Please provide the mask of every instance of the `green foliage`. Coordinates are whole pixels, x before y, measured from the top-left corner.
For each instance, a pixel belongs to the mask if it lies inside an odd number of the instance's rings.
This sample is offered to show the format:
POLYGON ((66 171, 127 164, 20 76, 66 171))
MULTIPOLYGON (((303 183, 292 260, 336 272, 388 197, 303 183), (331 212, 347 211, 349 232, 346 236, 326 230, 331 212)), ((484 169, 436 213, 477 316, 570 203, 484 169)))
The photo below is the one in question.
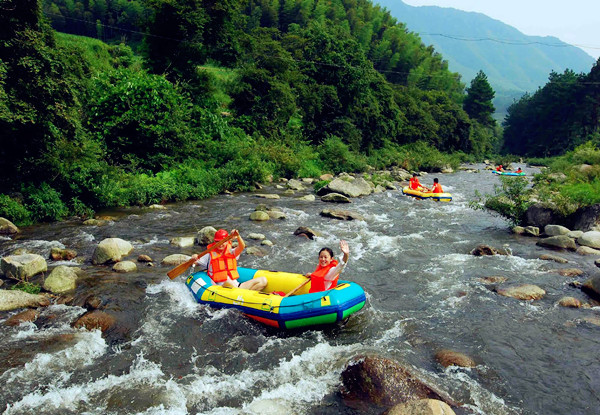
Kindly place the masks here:
POLYGON ((367 166, 366 157, 350 150, 349 148, 339 137, 331 136, 324 141, 318 148, 319 156, 323 163, 325 170, 334 172, 336 174, 343 172, 360 172, 365 171, 367 166))
POLYGON ((39 185, 29 185, 23 188, 23 193, 25 196, 25 202, 30 212, 33 219, 37 221, 55 221, 63 219, 67 216, 69 212, 68 208, 61 199, 61 194, 44 182, 39 185))
POLYGON ((31 294, 39 294, 41 291, 41 286, 38 284, 31 283, 26 281, 19 281, 18 283, 11 287, 11 290, 18 290, 31 294))
POLYGON ((471 82, 470 86, 466 90, 467 94, 463 104, 463 108, 472 119, 476 120, 483 125, 490 127, 494 126, 496 122, 492 117, 495 109, 492 103, 495 93, 490 85, 484 72, 480 70, 471 82))
POLYGON ((22 201, 14 199, 9 196, 4 194, 0 194, 0 217, 4 217, 14 223, 18 226, 24 226, 28 225, 32 223, 31 214, 27 209, 22 203, 22 201))
POLYGON ((483 210, 487 209, 507 219, 514 225, 520 225, 524 222, 526 210, 534 203, 530 199, 530 192, 526 190, 529 184, 527 178, 523 177, 510 177, 500 176, 501 185, 494 186, 495 195, 482 195, 477 191, 475 191, 475 199, 469 202, 469 206, 476 210, 483 210))
POLYGON ((316 194, 321 188, 322 188, 328 185, 331 181, 332 180, 323 180, 314 183, 313 188, 316 194))

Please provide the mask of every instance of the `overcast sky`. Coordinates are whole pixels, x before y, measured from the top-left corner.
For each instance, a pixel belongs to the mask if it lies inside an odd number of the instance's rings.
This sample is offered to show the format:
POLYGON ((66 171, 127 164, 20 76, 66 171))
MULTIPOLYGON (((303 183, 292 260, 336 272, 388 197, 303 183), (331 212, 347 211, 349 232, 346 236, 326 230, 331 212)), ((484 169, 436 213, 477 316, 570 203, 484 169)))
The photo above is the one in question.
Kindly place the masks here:
POLYGON ((510 25, 527 35, 545 36, 549 35, 554 36, 567 43, 579 47, 595 58, 600 57, 600 0, 505 0, 501 1, 489 0, 401 0, 407 4, 413 6, 431 6, 450 7, 466 11, 479 12, 510 25))

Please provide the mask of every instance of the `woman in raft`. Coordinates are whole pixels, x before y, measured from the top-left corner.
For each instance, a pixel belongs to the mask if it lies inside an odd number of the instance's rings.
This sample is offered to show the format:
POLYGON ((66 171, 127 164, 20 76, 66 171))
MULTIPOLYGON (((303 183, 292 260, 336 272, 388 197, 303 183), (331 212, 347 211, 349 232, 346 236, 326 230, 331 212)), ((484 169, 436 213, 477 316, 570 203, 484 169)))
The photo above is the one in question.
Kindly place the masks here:
POLYGON ((336 287, 339 275, 343 270, 349 258, 349 247, 347 242, 341 239, 340 244, 340 248, 343 254, 341 261, 339 262, 333 258, 333 251, 327 247, 321 249, 319 253, 319 260, 318 265, 314 272, 305 274, 305 276, 311 279, 311 286, 309 293, 324 291, 336 287))

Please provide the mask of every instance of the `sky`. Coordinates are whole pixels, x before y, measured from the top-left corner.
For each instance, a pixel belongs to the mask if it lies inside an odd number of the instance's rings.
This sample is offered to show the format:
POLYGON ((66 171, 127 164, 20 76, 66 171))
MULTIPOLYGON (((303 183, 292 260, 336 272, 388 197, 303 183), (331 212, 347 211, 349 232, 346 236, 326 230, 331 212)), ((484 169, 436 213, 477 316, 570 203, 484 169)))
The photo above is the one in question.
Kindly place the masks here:
POLYGON ((569 44, 579 47, 597 60, 600 56, 600 0, 504 0, 500 1, 494 0, 401 0, 407 4, 413 6, 429 6, 450 7, 461 10, 481 13, 514 27, 526 35, 545 36, 554 36, 569 44))

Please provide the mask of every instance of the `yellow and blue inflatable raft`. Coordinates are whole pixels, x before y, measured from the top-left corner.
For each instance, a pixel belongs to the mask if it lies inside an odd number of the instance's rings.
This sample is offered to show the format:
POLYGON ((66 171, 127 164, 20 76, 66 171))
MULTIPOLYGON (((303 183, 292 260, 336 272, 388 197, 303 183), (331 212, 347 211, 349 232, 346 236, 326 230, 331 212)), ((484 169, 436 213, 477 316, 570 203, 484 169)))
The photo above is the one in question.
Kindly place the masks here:
POLYGON ((240 277, 238 281, 242 283, 253 278, 266 277, 268 283, 263 292, 237 288, 232 288, 215 285, 205 272, 197 272, 190 275, 187 279, 186 284, 198 302, 217 308, 234 308, 239 310, 249 317, 267 325, 283 329, 289 329, 330 324, 344 320, 364 307, 366 299, 364 290, 357 283, 339 280, 337 287, 321 292, 309 293, 310 283, 305 285, 288 298, 272 292, 281 292, 288 293, 306 281, 306 277, 300 274, 284 272, 260 270, 238 267, 240 277))
POLYGON ((436 201, 447 202, 452 201, 452 195, 449 193, 436 193, 424 192, 416 190, 409 189, 406 185, 402 190, 402 194, 414 197, 418 199, 431 199, 436 201))
POLYGON ((506 176, 524 176, 527 175, 523 172, 519 173, 513 172, 501 172, 494 170, 492 170, 492 173, 499 175, 506 176))

